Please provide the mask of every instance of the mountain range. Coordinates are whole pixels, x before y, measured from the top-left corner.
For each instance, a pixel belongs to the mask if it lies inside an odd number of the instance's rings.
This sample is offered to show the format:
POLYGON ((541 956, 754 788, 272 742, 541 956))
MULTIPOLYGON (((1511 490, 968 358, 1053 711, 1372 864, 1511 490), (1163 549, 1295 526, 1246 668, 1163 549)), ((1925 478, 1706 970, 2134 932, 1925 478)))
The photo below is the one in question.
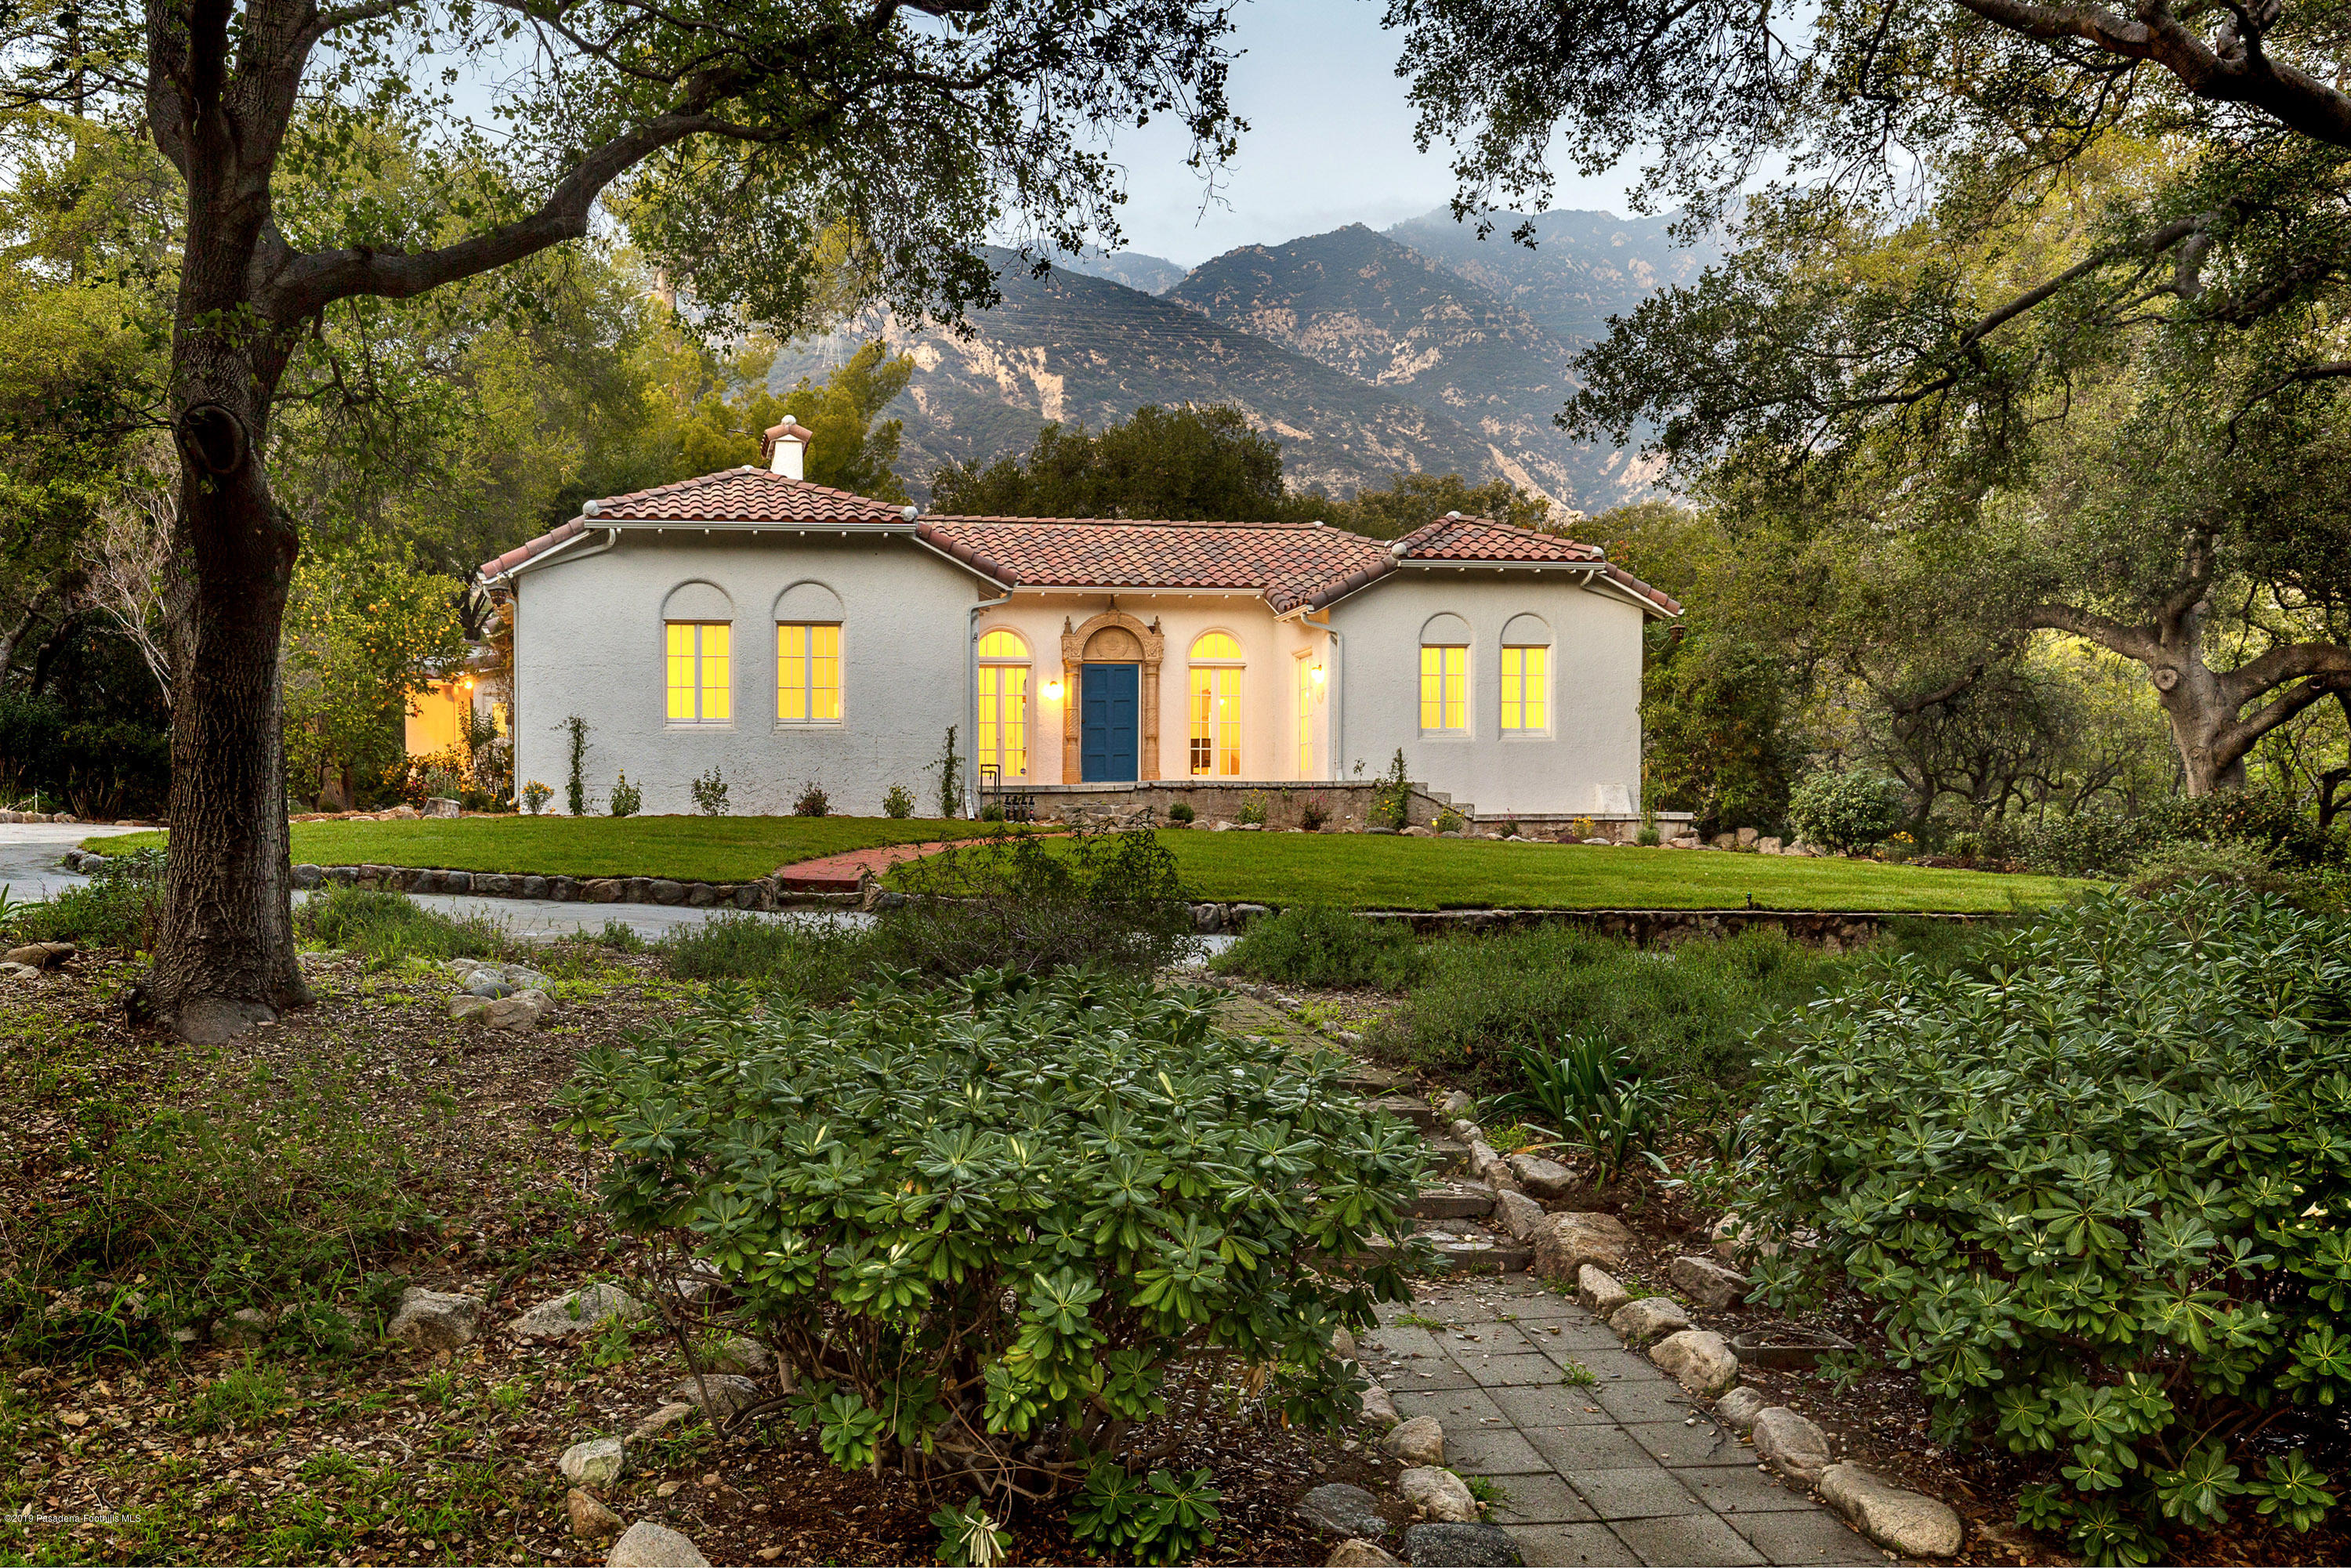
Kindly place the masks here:
POLYGON ((1576 510, 1593 511, 1647 494, 1649 477, 1627 453, 1569 441, 1552 421, 1575 386, 1571 358, 1656 288, 1691 278, 1717 254, 1710 246, 1676 247, 1660 222, 1588 213, 1547 214, 1536 220, 1536 248, 1511 244, 1508 214, 1487 240, 1441 211, 1379 233, 1359 224, 1274 246, 1242 246, 1190 270, 1136 252, 1061 258, 1040 278, 1013 252, 998 252, 1000 303, 971 317, 964 334, 878 312, 779 354, 770 378, 780 386, 823 371, 876 335, 915 357, 917 372, 886 414, 904 423, 899 472, 919 498, 938 465, 1025 452, 1043 422, 1113 423, 1144 403, 1230 403, 1282 443, 1290 484, 1345 495, 1404 470, 1460 473, 1476 482, 1503 476, 1576 510))

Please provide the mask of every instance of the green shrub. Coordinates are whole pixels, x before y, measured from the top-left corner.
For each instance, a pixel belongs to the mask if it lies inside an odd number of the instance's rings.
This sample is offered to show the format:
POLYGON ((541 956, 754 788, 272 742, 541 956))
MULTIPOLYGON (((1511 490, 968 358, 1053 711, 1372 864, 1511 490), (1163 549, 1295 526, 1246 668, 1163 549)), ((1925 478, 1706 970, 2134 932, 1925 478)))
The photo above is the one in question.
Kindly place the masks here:
POLYGON ((807 781, 792 806, 791 814, 798 817, 818 818, 829 815, 831 810, 828 794, 820 785, 813 781, 807 781))
POLYGON ((1659 830, 1653 826, 1645 826, 1638 830, 1635 838, 1636 844, 1643 847, 1656 847, 1662 842, 1659 830))
POLYGON ((483 917, 455 919, 427 909, 400 893, 331 884, 313 895, 297 913, 297 931, 320 945, 362 955, 378 966, 393 965, 409 958, 505 957, 515 946, 502 927, 483 917))
POLYGON ((1623 1050, 1644 1075, 1683 1078, 1692 1088, 1733 1086, 1745 1078, 1758 1031, 1775 1009, 1802 1005, 1846 973, 1852 964, 1761 929, 1647 951, 1566 925, 1546 925, 1500 933, 1447 937, 1424 946, 1426 977, 1381 1038, 1416 1062, 1502 1091, 1520 1087, 1516 1051, 1577 1038, 1601 1039, 1623 1050))
POLYGON ((1867 849, 1884 841, 1906 817, 1903 786, 1892 779, 1865 770, 1836 771, 1823 769, 1805 778, 1792 795, 1788 810, 1789 823, 1805 843, 1843 854, 1867 849))
POLYGON ((903 820, 910 818, 916 800, 912 791, 905 785, 893 783, 885 794, 883 807, 886 816, 894 820, 903 820))
POLYGON ((1238 940, 1210 962, 1213 968, 1276 983, 1313 987, 1370 987, 1389 991, 1405 991, 1426 971, 1420 947, 1408 925, 1399 921, 1371 921, 1344 910, 1318 905, 1301 905, 1250 922, 1238 940))
POLYGON ((45 903, 12 904, 0 918, 0 930, 8 930, 21 942, 71 942, 85 947, 108 948, 128 953, 151 952, 155 946, 163 900, 165 856, 158 848, 106 858, 85 885, 67 888, 45 903))
POLYGON ((2294 879, 2274 868, 2273 852, 2255 843, 2225 841, 2210 843, 2189 841, 2168 844, 2132 867, 2126 881, 2131 891, 2143 897, 2158 896, 2175 888, 2207 882, 2255 893, 2284 892, 2294 879))
POLYGON ((2158 802, 2134 816, 2098 810, 2057 815, 2012 831, 2014 853, 2036 871, 2066 875, 2124 875, 2143 863, 2168 859, 2193 845, 2241 845, 2256 850, 2278 869, 2312 869, 2340 866, 2351 859, 2339 834, 2323 833, 2294 800, 2277 792, 2248 790, 2192 799, 2183 797, 2158 802))
POLYGON ((1078 832, 1050 841, 1030 834, 999 831, 900 867, 892 879, 909 902, 882 914, 875 925, 878 951, 889 966, 946 979, 987 967, 1008 965, 1028 974, 1091 962, 1144 976, 1196 949, 1190 910, 1173 853, 1148 829, 1120 832, 1078 832))
POLYGON ((1892 1364, 1917 1375, 1943 1439, 1984 1438, 2047 1461, 2056 1474, 2025 1492, 2024 1523, 2068 1531, 2074 1550, 2102 1563, 2195 1560, 2166 1538, 2258 1511, 2307 1529, 2332 1501, 2279 1412, 2337 1410, 2351 1393, 2351 1339, 2339 1325, 2351 1299, 2351 1163, 2343 1131, 2351 1120, 2351 925, 2207 883, 2143 901, 2120 893, 2089 896, 1995 944, 1981 977, 1893 960, 1798 1023, 1751 1119, 1761 1183, 1755 1207, 1768 1232, 1815 1231, 1819 1244, 1754 1266, 1763 1297, 1782 1306, 1834 1283, 1874 1301, 1892 1364))
POLYGON ((640 787, 630 783, 623 769, 619 774, 609 799, 608 807, 609 815, 614 818, 626 818, 637 814, 642 806, 642 792, 640 787))
POLYGON ((1594 1185, 1607 1186, 1637 1157, 1663 1172, 1667 1168, 1653 1150, 1675 1103, 1669 1086, 1645 1077, 1634 1069, 1629 1054, 1596 1039, 1569 1040, 1556 1053, 1523 1045, 1514 1052, 1522 1078, 1522 1089, 1502 1101, 1504 1110, 1541 1118, 1540 1126, 1594 1160, 1594 1185))
POLYGON ((671 976, 683 979, 757 981, 777 988, 803 1001, 822 1005, 845 999, 862 984, 869 983, 883 959, 873 932, 830 923, 801 922, 740 912, 726 912, 696 925, 675 929, 654 945, 671 976))
POLYGON ((728 809, 729 787, 718 767, 714 765, 707 774, 694 780, 690 786, 690 791, 698 810, 703 815, 715 817, 726 815, 728 809))
POLYGON ((1460 833, 1467 826, 1467 819, 1459 812, 1448 807, 1438 812, 1434 823, 1434 830, 1439 833, 1460 833))
POLYGON ((1135 1428, 1168 1414, 1168 1373, 1180 1361, 1202 1363, 1183 1397, 1221 1402, 1242 1376, 1284 1420, 1326 1427, 1356 1416, 1358 1384, 1331 1351, 1333 1329, 1369 1324, 1374 1301, 1405 1299, 1397 1255, 1369 1256, 1367 1237, 1401 1235, 1424 1157, 1416 1136, 1345 1090, 1337 1056, 1293 1057, 1281 1044, 1219 1034, 1207 993, 1162 993, 1082 969, 1040 980, 999 968, 928 992, 874 986, 837 1013, 734 992, 712 1009, 589 1053, 563 1097, 569 1131, 614 1155, 603 1198, 623 1229, 690 1246, 730 1283, 758 1335, 801 1373, 792 1414, 844 1470, 897 1463, 1002 1498, 1075 1488, 1100 1460, 1149 1462, 1125 1450, 1135 1428))
POLYGON ((1252 792, 1244 797, 1238 810, 1236 821, 1242 825, 1264 825, 1268 821, 1269 804, 1266 797, 1260 792, 1252 792))
POLYGON ((524 784, 520 793, 520 803, 525 814, 536 816, 543 813, 553 794, 552 789, 543 783, 535 780, 524 784))
POLYGON ((1163 1469, 1153 1471, 1139 1484, 1122 1465, 1106 1462, 1093 1466, 1070 1515, 1074 1536, 1113 1562, 1169 1565, 1186 1562, 1214 1542, 1221 1496, 1205 1468, 1180 1479, 1163 1469))
POLYGON ((1395 753, 1389 768, 1375 781, 1372 792, 1372 802, 1365 826, 1383 826, 1400 831, 1408 824, 1412 790, 1403 751, 1399 747, 1395 753))
POLYGON ((1190 824, 1196 821, 1195 808, 1187 802, 1178 800, 1168 807, 1167 817, 1171 823, 1190 824))

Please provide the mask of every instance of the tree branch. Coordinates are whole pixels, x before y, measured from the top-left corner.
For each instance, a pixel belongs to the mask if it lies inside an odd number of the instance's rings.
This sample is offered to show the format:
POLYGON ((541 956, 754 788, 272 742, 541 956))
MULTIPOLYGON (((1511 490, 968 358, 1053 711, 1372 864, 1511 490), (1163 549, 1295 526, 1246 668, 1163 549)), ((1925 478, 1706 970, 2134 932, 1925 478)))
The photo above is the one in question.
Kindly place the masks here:
POLYGON ((2028 607, 2019 615, 2019 624, 2024 628, 2057 630, 2070 632, 2122 655, 2144 663, 2152 663, 2160 653, 2160 643, 2152 629, 2127 625, 2093 612, 2061 604, 2040 604, 2028 607))
MULTIPOLYGON (((2226 673, 2216 673, 2215 680, 2231 711, 2288 682, 2305 677, 2322 677, 2327 680, 2351 679, 2351 650, 2333 643, 2305 642, 2281 645, 2226 673)), ((2319 695, 2335 688, 2329 685, 2319 687, 2319 695)))
POLYGON ((2351 692, 2351 656, 2335 650, 2343 660, 2342 671, 2313 676, 2249 716, 2224 727, 2213 739, 2214 757, 2232 761, 2241 758, 2262 736, 2285 723, 2327 695, 2351 692))

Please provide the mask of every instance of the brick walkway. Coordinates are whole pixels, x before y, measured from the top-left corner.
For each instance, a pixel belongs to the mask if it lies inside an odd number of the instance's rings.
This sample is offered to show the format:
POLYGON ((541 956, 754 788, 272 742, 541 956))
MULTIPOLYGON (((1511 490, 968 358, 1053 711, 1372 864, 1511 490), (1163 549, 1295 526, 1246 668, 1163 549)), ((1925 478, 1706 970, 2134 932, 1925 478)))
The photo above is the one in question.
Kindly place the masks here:
POLYGON ((1759 1469, 1753 1451, 1644 1356, 1625 1348, 1607 1326, 1536 1278, 1505 1275, 1424 1283, 1412 1304, 1381 1306, 1382 1328, 1359 1340, 1366 1375, 1389 1389, 1401 1416, 1435 1416, 1446 1429, 1446 1465, 1466 1477, 1489 1477, 1508 1494, 1488 1514, 1515 1540, 1528 1564, 1878 1564, 1889 1558, 1824 1507, 1759 1469), (1588 1386, 1564 1382, 1578 1363, 1594 1375, 1588 1386), (1396 1319, 1430 1319, 1437 1327, 1396 1319))
POLYGON ((858 892, 862 875, 868 872, 878 878, 896 865, 933 854, 950 847, 952 841, 886 845, 797 862, 780 869, 777 874, 781 884, 791 891, 858 892))

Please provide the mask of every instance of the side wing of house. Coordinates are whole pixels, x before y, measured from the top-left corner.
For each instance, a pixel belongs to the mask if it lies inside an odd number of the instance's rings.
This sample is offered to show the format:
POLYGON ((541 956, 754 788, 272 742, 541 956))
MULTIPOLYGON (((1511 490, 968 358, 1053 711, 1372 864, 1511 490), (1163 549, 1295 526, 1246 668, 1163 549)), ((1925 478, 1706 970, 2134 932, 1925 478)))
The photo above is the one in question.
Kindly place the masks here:
POLYGON ((578 547, 514 576, 517 782, 544 782, 564 810, 573 716, 587 724, 583 775, 592 813, 603 810, 618 774, 625 770, 647 814, 693 812, 692 783, 716 770, 726 784, 734 814, 785 814, 808 783, 823 787, 835 812, 878 816, 893 783, 914 792, 919 815, 937 812, 937 763, 951 725, 969 755, 969 612, 988 589, 978 576, 925 549, 909 535, 633 528, 619 532, 608 548, 578 547))
POLYGON ((1330 622, 1341 638, 1337 774, 1349 777, 1359 760, 1366 777, 1383 772, 1400 748, 1410 777, 1474 807, 1484 821, 1514 815, 1622 815, 1640 809, 1643 628, 1648 614, 1634 598, 1578 571, 1437 568, 1401 570, 1331 606, 1330 622))

